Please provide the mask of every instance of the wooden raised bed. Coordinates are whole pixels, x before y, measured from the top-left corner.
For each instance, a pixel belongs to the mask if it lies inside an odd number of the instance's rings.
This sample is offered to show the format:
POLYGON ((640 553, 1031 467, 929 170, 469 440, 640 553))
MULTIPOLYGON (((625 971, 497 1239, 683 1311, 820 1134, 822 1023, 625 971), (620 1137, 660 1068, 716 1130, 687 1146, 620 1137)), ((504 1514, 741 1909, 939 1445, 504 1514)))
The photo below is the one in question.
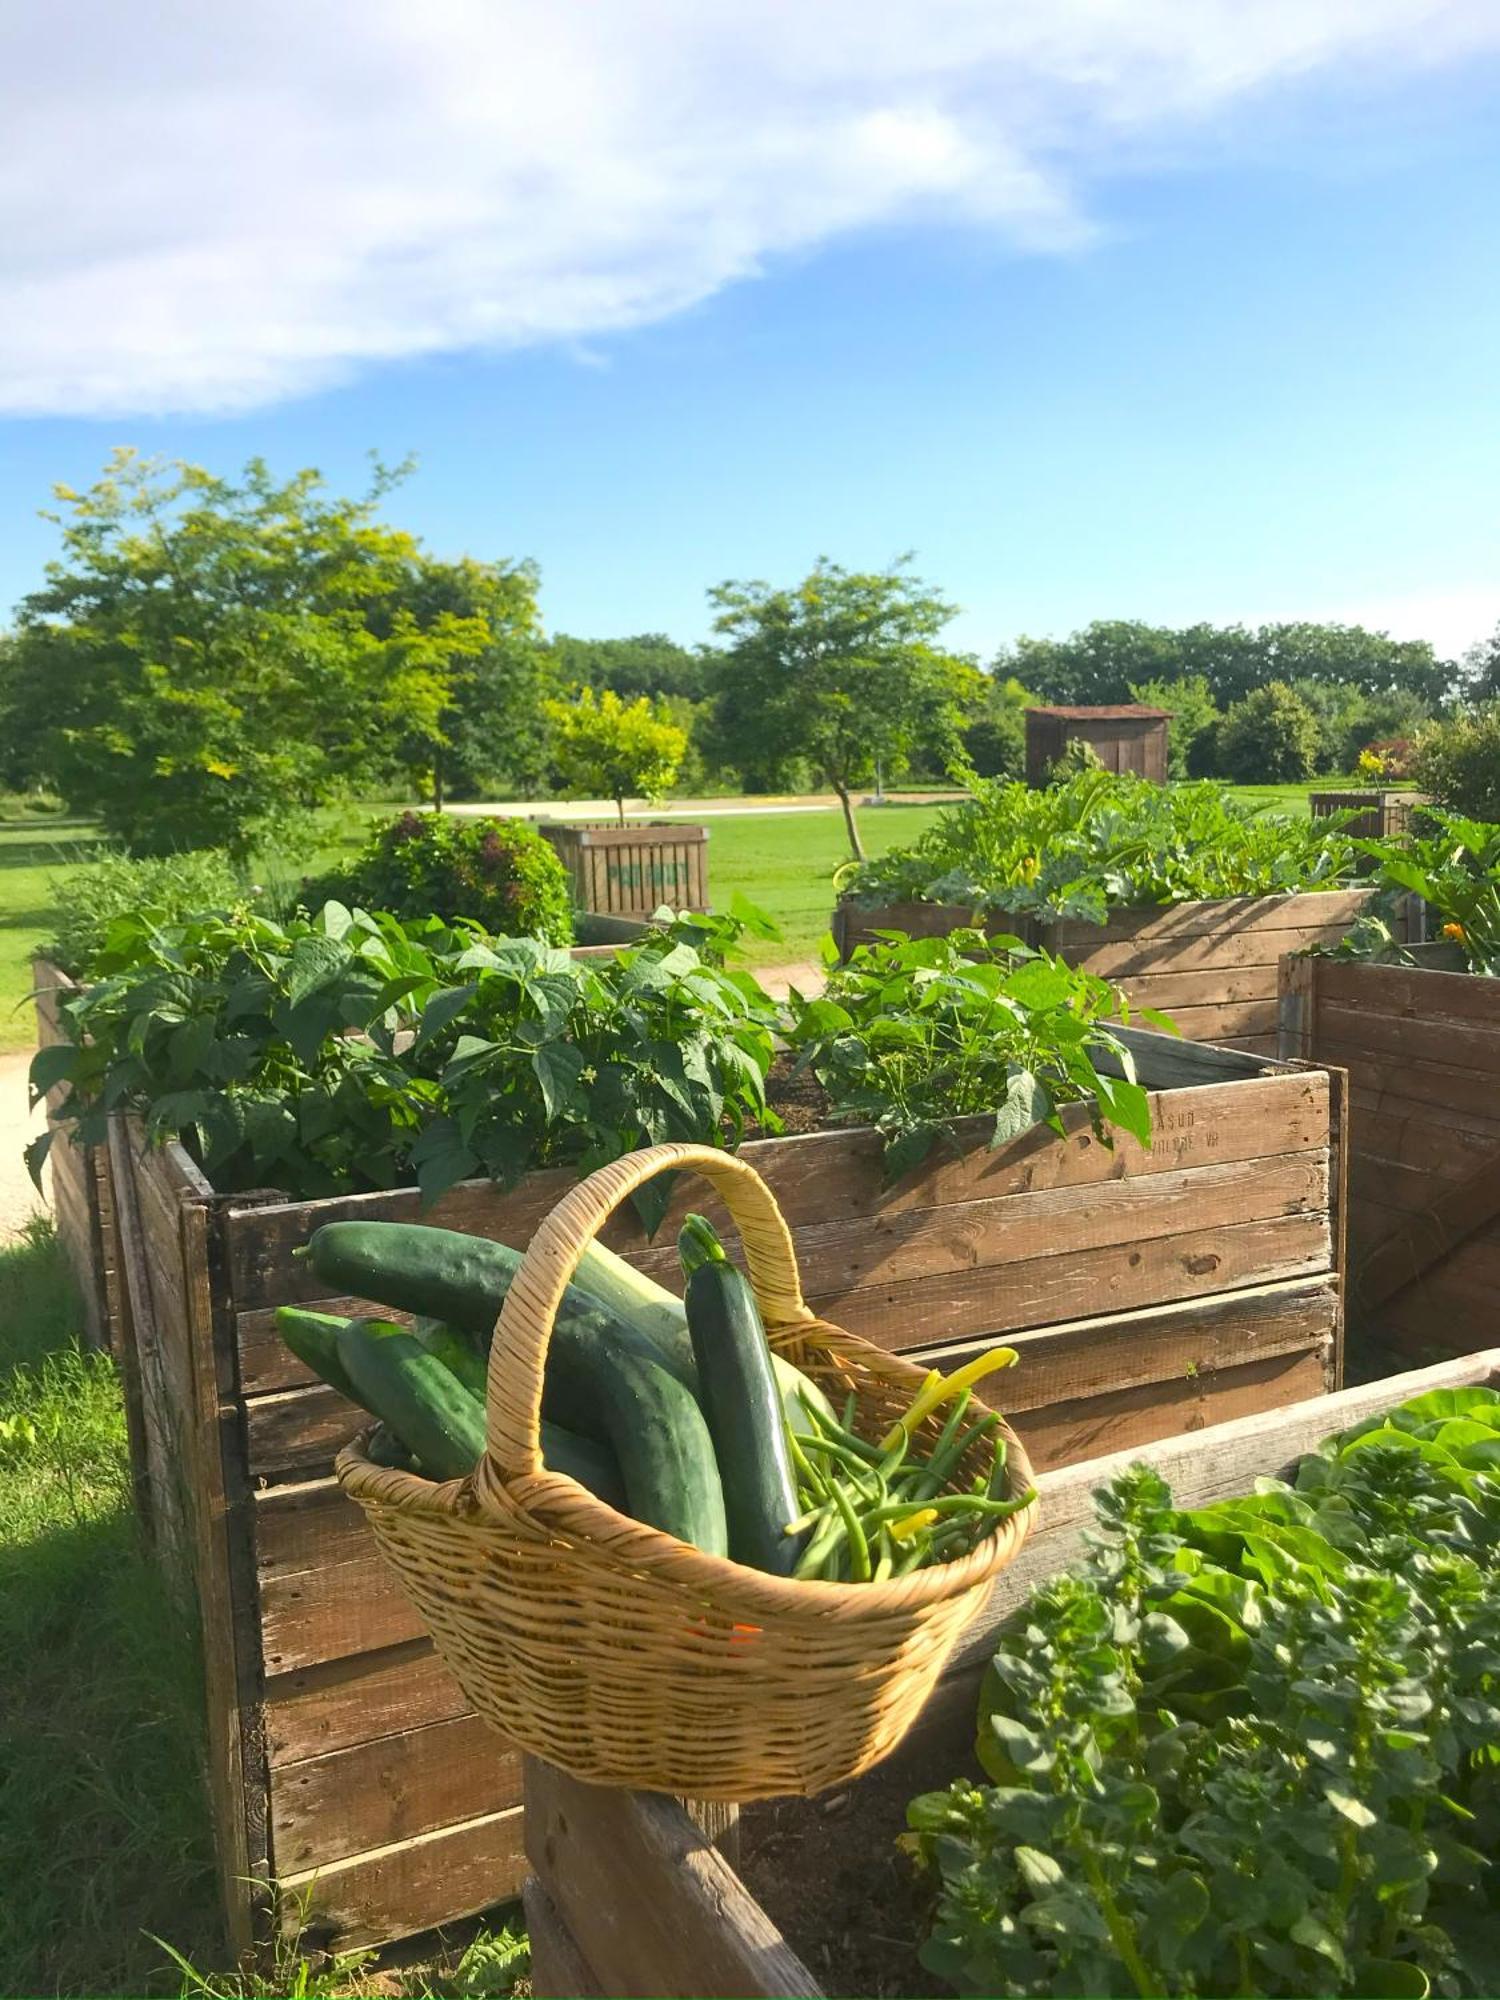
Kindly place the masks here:
MULTIPOLYGON (((1466 972, 1312 958, 1288 960, 1283 974, 1282 1031, 1285 1053, 1346 1068, 1350 1087, 1349 1281, 1351 1319, 1414 1360, 1470 1351, 1492 1337, 1486 1322, 1500 1293, 1500 981, 1466 972)), ((1418 953, 1441 961, 1451 947, 1431 946, 1418 953)))
MULTIPOLYGON (((73 1145, 65 1130, 56 1128, 48 1157, 53 1210, 58 1236, 82 1297, 86 1341, 95 1348, 114 1348, 117 1344, 118 1297, 112 1191, 105 1149, 73 1145)), ((33 961, 33 993, 36 1012, 38 1046, 44 1048, 66 1040, 58 1014, 59 999, 78 990, 76 981, 50 961, 39 957, 33 961)), ((49 1117, 64 1094, 60 1085, 47 1094, 49 1117)))
MULTIPOLYGON (((767 1808, 746 1808, 739 1826, 719 1807, 706 1827, 697 1808, 661 1795, 590 1788, 531 1758, 526 1758, 526 1849, 532 1872, 524 1893, 532 1950, 532 1987, 539 2000, 585 1995, 741 2000, 741 1996, 800 1996, 871 1991, 870 1984, 819 1979, 758 1898, 756 1868, 739 1872, 740 1847, 753 1847, 755 1819, 767 1808)), ((1040 1584, 1078 1559, 1096 1488, 1141 1458, 1163 1473, 1181 1506, 1194 1506, 1250 1490, 1256 1476, 1285 1474, 1328 1434, 1431 1388, 1500 1382, 1500 1348, 1224 1425, 1213 1434, 1211 1451, 1200 1440, 1178 1439, 1083 1462, 1042 1476, 1040 1519, 1016 1564, 999 1576, 986 1609, 967 1632, 952 1667, 898 1757, 903 1797, 943 1786, 960 1771, 954 1749, 972 1735, 979 1671, 992 1648, 994 1628, 1040 1584)), ((864 1854, 878 1866, 895 1830, 886 1823, 860 1835, 882 1775, 879 1769, 853 1787, 841 1816, 840 1871, 812 1878, 806 1899, 815 1902, 823 1878, 830 1917, 864 1854)), ((808 1868, 820 1867, 819 1841, 807 1840, 808 1868)), ((817 1804, 803 1810, 815 1836, 817 1804)))
POLYGON ((834 940, 843 960, 881 929, 902 930, 913 936, 943 935, 979 921, 991 934, 1015 933, 1086 971, 1116 981, 1131 1001, 1168 1014, 1184 1037, 1268 1055, 1277 1051, 1278 966, 1284 955, 1315 945, 1336 945, 1371 904, 1372 890, 1345 889, 1275 896, 1205 901, 1162 908, 1115 910, 1103 926, 1074 920, 1046 924, 996 915, 981 918, 969 907, 917 902, 871 907, 842 902, 833 915, 834 940))
MULTIPOLYGON (((465 1915, 517 1891, 523 1874, 518 1761, 470 1715, 330 1469, 336 1450, 363 1420, 330 1389, 313 1383, 274 1333, 274 1307, 299 1300, 342 1311, 291 1254, 320 1222, 351 1217, 426 1220, 523 1244, 573 1178, 564 1171, 536 1174, 508 1194, 485 1182, 461 1185, 424 1212, 414 1190, 311 1202, 213 1192, 178 1146, 143 1154, 137 1132, 117 1121, 113 1156, 131 1196, 121 1201, 129 1316, 152 1440, 151 1500, 166 1546, 192 1552, 209 1660, 214 1800, 226 1893, 238 1938, 252 1930, 254 1876, 309 1894, 315 1924, 345 1947, 384 1940, 465 1915)), ((958 1146, 888 1190, 872 1131, 832 1131, 746 1144, 791 1222, 810 1301, 826 1315, 889 1347, 957 1362, 999 1332, 1016 1341, 1024 1363, 1007 1382, 1008 1401, 1040 1466, 1055 1465, 1290 1403, 1334 1384, 1341 1362, 1342 1114, 1338 1074, 1136 1034, 1141 1078, 1154 1089, 1155 1149, 1101 1147, 1076 1106, 1064 1141, 1041 1129, 991 1153, 986 1120, 967 1121, 958 1146)), ((607 1240, 668 1283, 676 1267, 672 1221, 652 1246, 623 1214, 607 1240)), ((676 1208, 705 1202, 702 1184, 688 1182, 676 1208)))
POLYGON ((647 919, 664 904, 676 910, 708 910, 707 859, 708 827, 674 822, 635 822, 625 825, 547 821, 538 823, 538 830, 549 840, 568 873, 575 902, 582 912, 647 919))

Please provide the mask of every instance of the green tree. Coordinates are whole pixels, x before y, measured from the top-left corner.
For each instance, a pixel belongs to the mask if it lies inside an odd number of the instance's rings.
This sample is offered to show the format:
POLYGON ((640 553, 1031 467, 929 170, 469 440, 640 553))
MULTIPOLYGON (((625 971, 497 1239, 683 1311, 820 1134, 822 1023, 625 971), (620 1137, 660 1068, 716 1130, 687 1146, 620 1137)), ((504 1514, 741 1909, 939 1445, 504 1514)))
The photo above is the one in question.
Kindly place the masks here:
POLYGON ((611 690, 625 698, 668 696, 698 702, 710 695, 714 660, 705 648, 687 649, 663 634, 651 633, 611 639, 586 639, 558 632, 550 642, 559 683, 611 690))
POLYGON ((58 488, 63 549, 41 589, 22 600, 9 679, 12 723, 36 743, 42 772, 76 808, 98 814, 108 830, 138 853, 214 845, 242 854, 268 821, 351 790, 388 770, 402 735, 438 730, 456 670, 480 638, 471 621, 445 613, 424 623, 400 598, 420 555, 413 538, 378 521, 377 507, 402 473, 378 469, 363 499, 330 498, 312 469, 280 481, 254 459, 236 484, 195 466, 148 461, 122 449, 88 492, 58 488))
POLYGON ((1217 731, 1218 755, 1223 775, 1241 783, 1279 783, 1300 781, 1310 776, 1315 768, 1320 738, 1317 718, 1293 689, 1283 682, 1272 682, 1253 691, 1231 707, 1217 731))
POLYGON ((1416 781, 1441 807, 1470 818, 1500 824, 1500 700, 1494 700, 1422 730, 1416 740, 1413 768, 1416 781))
POLYGON ((555 661, 544 639, 538 605, 539 571, 529 561, 442 561, 423 555, 414 563, 398 594, 397 606, 412 618, 419 634, 460 632, 464 642, 447 660, 447 699, 434 719, 421 718, 401 736, 396 754, 401 765, 440 810, 446 796, 466 798, 512 792, 531 798, 542 786, 549 768, 550 730, 544 702, 555 690, 555 661))
POLYGON ((1222 718, 1205 676, 1197 674, 1131 683, 1129 699, 1142 705, 1166 710, 1171 716, 1168 739, 1169 775, 1174 780, 1211 774, 1206 767, 1212 761, 1216 746, 1216 730, 1222 718))
POLYGON ((597 694, 586 686, 571 700, 550 699, 545 706, 554 729, 553 755, 566 787, 577 792, 607 796, 615 801, 621 826, 625 823, 625 798, 638 796, 654 802, 672 787, 689 745, 685 730, 665 718, 644 697, 627 704, 610 689, 597 694))
POLYGON ((1025 710, 1035 704, 1035 698, 1015 677, 999 678, 987 674, 979 713, 963 728, 963 751, 979 777, 1015 779, 1025 775, 1025 710))
POLYGON ((981 687, 975 665, 939 649, 935 642, 956 609, 910 573, 906 561, 882 572, 852 573, 822 558, 801 584, 778 590, 762 582, 726 582, 709 593, 718 613, 714 628, 726 637, 718 702, 720 736, 748 761, 806 756, 840 800, 853 856, 864 859, 851 792, 873 776, 877 761, 887 777, 905 769, 917 753, 947 765, 960 754, 962 729, 981 687))

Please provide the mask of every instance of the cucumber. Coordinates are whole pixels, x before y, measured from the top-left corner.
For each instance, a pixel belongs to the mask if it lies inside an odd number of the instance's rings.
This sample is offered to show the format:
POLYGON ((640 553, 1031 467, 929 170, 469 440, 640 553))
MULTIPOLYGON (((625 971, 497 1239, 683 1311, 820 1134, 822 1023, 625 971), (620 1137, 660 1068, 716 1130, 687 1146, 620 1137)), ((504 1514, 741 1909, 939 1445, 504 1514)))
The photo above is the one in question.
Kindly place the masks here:
POLYGON ((431 1353, 483 1404, 487 1394, 487 1363, 478 1343, 474 1338, 440 1320, 422 1317, 413 1324, 413 1334, 424 1348, 431 1353))
POLYGON ((343 1318, 293 1307, 276 1308, 275 1321, 278 1333, 290 1350, 323 1381, 349 1400, 367 1409, 342 1365, 337 1354, 337 1336, 348 1322, 343 1318))
MULTIPOLYGON (((521 1254, 503 1243, 424 1225, 376 1222, 328 1223, 316 1231, 303 1252, 329 1288, 354 1293, 418 1314, 432 1314, 453 1326, 488 1338, 521 1260, 521 1254)), ((605 1247, 592 1243, 586 1250, 559 1314, 559 1334, 572 1316, 601 1303, 618 1322, 651 1341, 675 1377, 696 1394, 697 1374, 683 1303, 605 1247)), ((821 1390, 788 1362, 772 1356, 789 1423, 802 1430, 813 1428, 804 1406, 809 1402, 832 1421, 835 1413, 821 1390)), ((560 1420, 582 1427, 559 1410, 560 1420)))
POLYGON ((485 1407, 407 1329, 382 1320, 358 1319, 346 1322, 337 1337, 337 1356, 360 1398, 415 1456, 424 1472, 438 1481, 462 1477, 471 1472, 485 1446, 485 1407))
POLYGON ((745 1276, 730 1262, 707 1218, 691 1214, 683 1224, 678 1245, 686 1278, 686 1316, 697 1365, 700 1396, 720 1467, 731 1555, 735 1561, 776 1575, 791 1576, 801 1553, 804 1538, 784 1531, 802 1512, 793 1475, 782 1400, 755 1296, 745 1276))
MULTIPOLYGON (((570 1286, 550 1343, 544 1390, 544 1416, 614 1451, 630 1515, 716 1555, 728 1552, 722 1489, 709 1431, 692 1391, 654 1343, 584 1292, 570 1286)), ((318 1276, 333 1287, 410 1311, 438 1316, 453 1325, 486 1336, 521 1257, 504 1245, 426 1226, 371 1222, 328 1224, 314 1234, 308 1249, 318 1276)), ((437 1369, 443 1366, 410 1336, 419 1353, 437 1369)))
POLYGON ((384 1468, 415 1472, 417 1468, 413 1456, 384 1423, 378 1423, 368 1437, 366 1445, 366 1454, 371 1463, 384 1468))

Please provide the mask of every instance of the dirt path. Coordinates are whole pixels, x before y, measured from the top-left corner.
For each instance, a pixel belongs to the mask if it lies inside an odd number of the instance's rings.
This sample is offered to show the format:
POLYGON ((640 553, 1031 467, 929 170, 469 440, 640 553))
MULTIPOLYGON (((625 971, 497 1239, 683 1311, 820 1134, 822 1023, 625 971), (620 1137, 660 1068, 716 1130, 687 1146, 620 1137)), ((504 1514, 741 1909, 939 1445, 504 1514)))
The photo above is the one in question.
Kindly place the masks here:
POLYGON ((28 1049, 0 1053, 0 1243, 18 1235, 29 1216, 44 1211, 46 1205, 33 1186, 22 1157, 22 1149, 34 1132, 41 1129, 42 1117, 27 1110, 27 1074, 32 1051, 28 1049))

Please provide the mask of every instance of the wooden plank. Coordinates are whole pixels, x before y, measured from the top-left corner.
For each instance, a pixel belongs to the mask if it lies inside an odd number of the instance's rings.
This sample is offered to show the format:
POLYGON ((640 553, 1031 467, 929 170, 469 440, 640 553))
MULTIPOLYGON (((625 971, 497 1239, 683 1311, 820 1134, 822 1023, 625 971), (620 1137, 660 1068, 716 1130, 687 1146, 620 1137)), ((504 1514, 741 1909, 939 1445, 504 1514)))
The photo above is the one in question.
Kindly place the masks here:
MULTIPOLYGON (((1198 973, 1231 975, 1241 969, 1274 965, 1286 955, 1331 942, 1327 924, 1316 923, 1275 931, 1252 931, 1242 934, 1208 932, 1155 941, 1147 947, 1132 939, 1069 947, 1061 954, 1100 976, 1114 979, 1146 964, 1155 976, 1174 976, 1198 973)), ((1335 926, 1336 935, 1342 935, 1346 925, 1335 926)))
POLYGON ((266 1675, 281 1675, 315 1665, 400 1645, 425 1636, 426 1629, 390 1568, 372 1546, 355 1559, 265 1581, 261 1594, 260 1638, 266 1675))
MULTIPOLYGON (((1132 1045, 1174 1065, 1188 1088, 1153 1093, 1157 1144, 1150 1152, 1123 1138, 1111 1152, 1094 1138, 1083 1106, 1067 1107, 1065 1141, 1041 1127, 996 1152, 988 1151, 990 1120, 963 1120, 953 1141, 893 1188, 885 1184, 880 1137, 866 1128, 747 1143, 739 1155, 763 1174, 793 1228, 823 1222, 1148 1174, 1207 1160, 1239 1159, 1315 1149, 1326 1143, 1327 1088, 1315 1074, 1294 1078, 1265 1074, 1255 1058, 1173 1043, 1170 1038, 1126 1036, 1132 1045), (1224 1082, 1223 1069, 1239 1066, 1243 1075, 1224 1082)), ((290 1255, 322 1221, 359 1218, 423 1221, 523 1244, 574 1179, 564 1171, 533 1175, 507 1195, 488 1183, 465 1183, 424 1212, 415 1189, 325 1202, 229 1211, 233 1295, 241 1312, 269 1313, 277 1304, 317 1301, 321 1289, 314 1273, 290 1255)), ((632 1214, 616 1215, 603 1239, 633 1258, 650 1248, 632 1214)), ((674 1219, 704 1198, 703 1184, 693 1179, 681 1188, 658 1240, 665 1242, 674 1219)), ((272 1331, 269 1317, 245 1325, 242 1336, 258 1338, 272 1331)))
POLYGON ((1500 1211, 1500 1153, 1461 1182, 1448 1183, 1377 1251, 1365 1260, 1355 1278, 1357 1297, 1362 1311, 1370 1312, 1417 1280, 1475 1231, 1493 1223, 1500 1211))
POLYGON ((821 1990, 720 1853, 674 1802, 655 1795, 588 1786, 531 1757, 525 1762, 527 1856, 587 1964, 606 1966, 609 1992, 617 1996, 698 1996, 698 2000, 756 1995, 815 1996, 821 1990))
POLYGON ((514 1808, 401 1842, 315 1870, 280 1877, 285 1927, 295 1932, 301 1899, 309 1904, 308 1930, 313 1940, 323 1933, 335 1939, 341 1952, 373 1947, 478 1913, 516 1897, 526 1874, 521 1809, 514 1808))
POLYGON ((579 1952, 554 1902, 536 1877, 531 1875, 522 1887, 522 1904, 530 1951, 530 1987, 535 2000, 598 2000, 607 1991, 579 1952))
POLYGON ((1244 1037, 1270 1040, 1276 1033, 1278 1009, 1273 968, 1267 968, 1262 993, 1254 999, 1217 1005, 1170 1005, 1156 990, 1156 980, 1150 975, 1121 975, 1120 982, 1133 1004, 1153 1007, 1168 1012, 1180 1035, 1191 1042, 1210 1043, 1244 1037))
POLYGON ((1278 932, 1309 928, 1346 930, 1369 906, 1373 892, 1364 888, 1210 900, 1136 910, 1114 910, 1103 928, 1075 919, 1044 926, 1046 948, 1066 956, 1095 942, 1127 942, 1148 944, 1196 936, 1241 936, 1255 932, 1278 932))
POLYGON ((1409 1100, 1388 1101, 1359 1090, 1351 1091, 1351 1119, 1358 1158, 1378 1164, 1390 1163, 1417 1170, 1436 1181, 1464 1179, 1500 1150, 1500 1123, 1482 1115, 1469 1122, 1459 1122, 1452 1115, 1409 1100))
POLYGON ((1136 1247, 1116 1246, 1057 1259, 1044 1257, 947 1278, 810 1296, 808 1302, 818 1314, 891 1350, 955 1340, 967 1334, 1003 1333, 1087 1315, 1087 1310, 1124 1311, 1328 1270, 1333 1247, 1327 1216, 1312 1214, 1185 1233, 1136 1247))
POLYGON ((370 1424, 368 1415, 320 1382, 306 1387, 253 1398, 244 1405, 247 1465, 253 1479, 271 1478, 297 1472, 308 1477, 315 1470, 330 1466, 339 1449, 370 1424))
POLYGON ((1381 1100, 1415 1098, 1462 1115, 1472 1113, 1486 1102, 1476 1089, 1475 1075, 1469 1069, 1428 1059, 1407 1061, 1383 1052, 1375 1056, 1364 1043, 1321 1035, 1318 1051, 1318 1063, 1348 1070, 1352 1087, 1381 1100))
POLYGON ((1314 1398, 1287 1409, 1268 1410, 1215 1427, 1141 1448, 1131 1447, 1043 1475, 1039 1482, 1039 1523, 1013 1564, 997 1578, 986 1607, 961 1639, 950 1673, 986 1659, 993 1650, 995 1628, 1045 1581, 1069 1568, 1083 1552, 1083 1535, 1093 1524, 1092 1494, 1142 1457, 1166 1479, 1179 1506, 1191 1507, 1252 1490, 1257 1476, 1285 1474, 1328 1435, 1431 1389, 1491 1383, 1500 1388, 1500 1348, 1314 1398))
MULTIPOLYGON (((1367 1007, 1336 1002, 1319 996, 1319 1034, 1346 1047, 1359 1047, 1374 1056, 1416 1062, 1439 1061, 1445 1066, 1462 1068, 1475 1076, 1490 1080, 1500 1073, 1500 1024, 1482 1025, 1442 1019, 1430 1021, 1405 1015, 1384 1016, 1367 1007)), ((1440 979, 1451 975, 1423 974, 1424 978, 1440 979)), ((1472 983, 1486 985, 1492 982, 1477 979, 1472 983)))
MULTIPOLYGON (((1326 1210, 1329 1196, 1328 1160, 1323 1154, 1302 1153, 1140 1175, 1111 1182, 1106 1198, 1093 1186, 1038 1189, 1023 1195, 803 1227, 795 1232, 794 1241, 804 1290, 810 1295, 931 1278, 1043 1256, 1067 1256, 1082 1250, 1155 1240, 1232 1221, 1239 1223, 1326 1210)), ((637 1256, 636 1266, 660 1282, 671 1282, 680 1267, 675 1246, 637 1256)))
POLYGON ((407 1729, 273 1770, 270 1794, 273 1863, 278 1876, 310 1870, 521 1804, 520 1758, 517 1752, 473 1713, 407 1729))
POLYGON ((449 1720, 469 1712, 462 1693, 425 1638, 279 1675, 267 1680, 264 1689, 264 1726, 268 1760, 272 1773, 279 1767, 427 1724, 449 1720))
POLYGON ((1407 1017, 1430 1026, 1444 1021, 1489 1027, 1500 1036, 1500 992, 1493 981, 1473 974, 1331 960, 1318 962, 1319 998, 1334 1006, 1366 1013, 1377 1013, 1385 1019, 1407 1017))
POLYGON ((1326 1338, 1313 1347, 1272 1355, 1232 1368, 1213 1368, 1169 1382, 1147 1383, 1030 1412, 1017 1424, 1034 1465, 1042 1471, 1184 1434, 1194 1434, 1262 1410, 1282 1408, 1328 1391, 1333 1382, 1334 1356, 1332 1340, 1326 1338))

